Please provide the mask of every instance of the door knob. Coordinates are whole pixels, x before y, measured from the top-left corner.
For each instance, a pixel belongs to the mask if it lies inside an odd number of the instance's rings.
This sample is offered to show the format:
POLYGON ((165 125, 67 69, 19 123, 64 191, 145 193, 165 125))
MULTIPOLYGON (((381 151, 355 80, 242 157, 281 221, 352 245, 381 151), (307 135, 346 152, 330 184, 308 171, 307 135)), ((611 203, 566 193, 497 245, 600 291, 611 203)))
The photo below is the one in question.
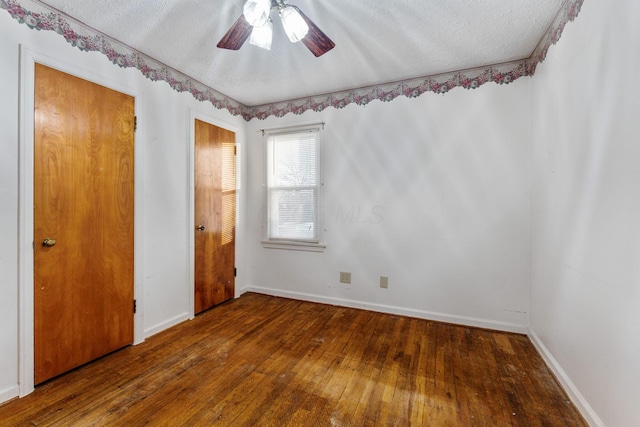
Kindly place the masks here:
POLYGON ((199 225, 195 228, 199 231, 201 231, 205 230, 205 226, 201 225, 199 225))
POLYGON ((51 247, 55 246, 56 242, 56 240, 54 239, 47 238, 42 241, 42 246, 47 247, 51 247))

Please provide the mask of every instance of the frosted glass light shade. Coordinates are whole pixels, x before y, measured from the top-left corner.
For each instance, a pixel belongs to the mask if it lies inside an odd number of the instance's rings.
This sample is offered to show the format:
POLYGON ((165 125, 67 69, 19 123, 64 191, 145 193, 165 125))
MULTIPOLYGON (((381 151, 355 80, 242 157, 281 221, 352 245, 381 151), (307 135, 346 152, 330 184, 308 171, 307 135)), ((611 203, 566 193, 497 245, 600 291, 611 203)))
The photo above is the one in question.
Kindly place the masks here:
POLYGON ((264 25, 257 27, 259 26, 254 26, 250 37, 250 44, 254 45, 267 50, 270 50, 272 42, 273 26, 270 18, 264 25))
POLYGON ((286 6, 280 10, 280 15, 285 32, 291 42, 295 43, 305 37, 308 31, 308 26, 296 8, 290 6, 286 6))
POLYGON ((243 14, 245 18, 249 24, 255 27, 259 27, 264 25, 268 21, 271 8, 271 0, 247 0, 243 7, 243 14))

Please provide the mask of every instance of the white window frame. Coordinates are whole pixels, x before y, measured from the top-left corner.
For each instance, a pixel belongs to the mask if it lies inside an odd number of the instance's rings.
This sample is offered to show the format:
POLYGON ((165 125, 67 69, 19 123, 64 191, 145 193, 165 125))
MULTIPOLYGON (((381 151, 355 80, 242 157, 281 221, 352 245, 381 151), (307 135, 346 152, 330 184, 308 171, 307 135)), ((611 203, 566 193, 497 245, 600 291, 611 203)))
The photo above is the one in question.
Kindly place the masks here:
POLYGON ((319 252, 323 252, 326 247, 324 240, 324 212, 323 208, 324 204, 324 187, 323 160, 324 144, 323 139, 324 123, 320 122, 288 127, 265 129, 261 130, 263 134, 264 162, 264 194, 263 235, 262 246, 266 248, 275 249, 297 250, 319 252), (317 195, 316 214, 317 240, 298 239, 274 238, 270 236, 270 218, 271 208, 270 204, 269 169, 270 157, 273 153, 268 150, 270 138, 280 135, 307 132, 317 132, 318 153, 317 166, 317 195))

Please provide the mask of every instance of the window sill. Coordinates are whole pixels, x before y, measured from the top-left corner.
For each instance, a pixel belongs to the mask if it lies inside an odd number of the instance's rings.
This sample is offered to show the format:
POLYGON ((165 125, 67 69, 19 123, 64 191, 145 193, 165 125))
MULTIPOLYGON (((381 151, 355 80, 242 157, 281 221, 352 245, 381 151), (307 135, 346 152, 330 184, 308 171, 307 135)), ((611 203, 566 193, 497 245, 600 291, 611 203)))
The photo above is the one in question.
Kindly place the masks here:
POLYGON ((293 250, 303 251, 318 252, 324 252, 326 248, 326 245, 321 243, 313 243, 290 241, 261 241, 262 247, 270 249, 293 250))

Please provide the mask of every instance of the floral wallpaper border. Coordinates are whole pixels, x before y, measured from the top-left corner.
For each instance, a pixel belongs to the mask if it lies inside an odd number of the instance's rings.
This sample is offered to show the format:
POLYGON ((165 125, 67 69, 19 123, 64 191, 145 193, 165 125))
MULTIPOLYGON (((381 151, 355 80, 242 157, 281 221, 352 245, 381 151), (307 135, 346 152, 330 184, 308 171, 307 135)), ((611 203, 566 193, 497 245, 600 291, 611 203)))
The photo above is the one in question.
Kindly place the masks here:
POLYGON ((166 81, 176 92, 188 92, 198 100, 210 102, 216 109, 227 109, 233 116, 241 115, 247 122, 255 118, 262 120, 272 116, 281 117, 289 113, 300 115, 309 110, 318 112, 330 107, 339 109, 351 104, 365 105, 375 100, 388 102, 400 96, 415 98, 427 92, 443 94, 456 87, 475 89, 486 83, 508 84, 521 77, 533 75, 538 64, 544 61, 549 48, 559 40, 566 24, 576 18, 579 13, 584 0, 565 0, 553 23, 530 57, 524 60, 444 74, 429 76, 386 84, 250 107, 242 104, 172 68, 70 17, 52 9, 37 0, 0 0, 0 8, 5 9, 17 21, 37 31, 54 31, 64 37, 69 44, 83 51, 96 51, 106 55, 110 61, 122 68, 136 67, 146 77, 154 81, 166 81))

